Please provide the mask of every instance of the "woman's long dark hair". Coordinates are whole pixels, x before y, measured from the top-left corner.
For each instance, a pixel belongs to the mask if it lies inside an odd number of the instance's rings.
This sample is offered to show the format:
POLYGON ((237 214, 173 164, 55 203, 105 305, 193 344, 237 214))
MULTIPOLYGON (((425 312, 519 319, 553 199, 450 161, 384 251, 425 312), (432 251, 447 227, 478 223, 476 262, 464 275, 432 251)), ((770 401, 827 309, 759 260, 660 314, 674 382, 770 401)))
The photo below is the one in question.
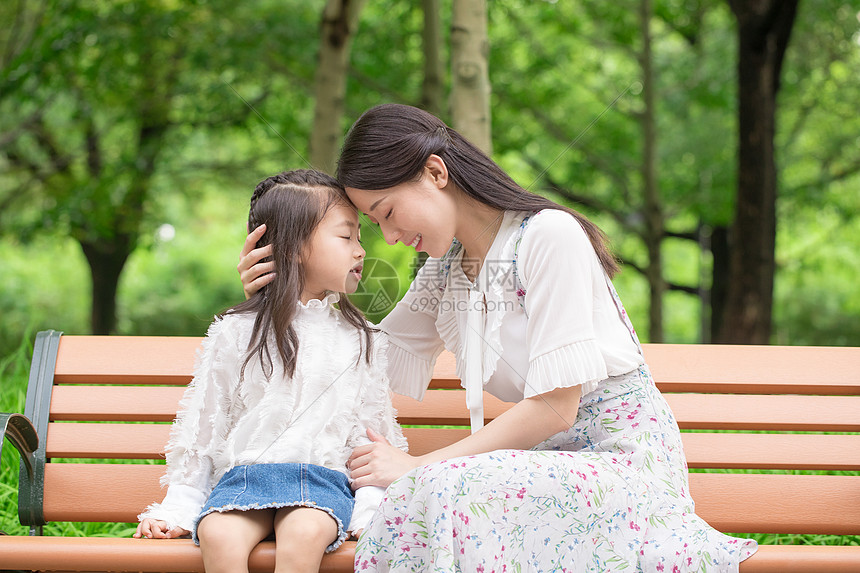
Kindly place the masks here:
MULTIPOLYGON (((266 178, 257 185, 251 199, 247 229, 252 230, 262 224, 266 224, 266 231, 257 244, 257 249, 272 243, 275 278, 247 300, 227 310, 224 314, 256 313, 256 318, 242 372, 253 357, 258 355, 267 378, 273 373, 273 363, 268 341, 273 340, 283 364, 285 374, 292 377, 295 372, 299 341, 292 322, 297 312, 297 305, 305 286, 305 278, 301 260, 314 231, 329 209, 339 202, 353 207, 340 184, 330 176, 314 170, 302 169, 282 173, 266 178)), ((359 311, 342 292, 338 306, 345 320, 362 332, 365 360, 370 363, 373 329, 359 311)))
POLYGON ((439 156, 447 167, 450 181, 470 197, 495 209, 534 212, 544 209, 555 209, 565 211, 575 217, 587 234, 605 271, 612 277, 619 269, 618 263, 608 246, 605 234, 582 214, 524 189, 486 155, 456 131, 431 114, 415 107, 398 104, 383 104, 367 110, 354 124, 346 136, 338 163, 337 178, 343 186, 366 190, 381 190, 420 178, 425 164, 431 153, 439 156))

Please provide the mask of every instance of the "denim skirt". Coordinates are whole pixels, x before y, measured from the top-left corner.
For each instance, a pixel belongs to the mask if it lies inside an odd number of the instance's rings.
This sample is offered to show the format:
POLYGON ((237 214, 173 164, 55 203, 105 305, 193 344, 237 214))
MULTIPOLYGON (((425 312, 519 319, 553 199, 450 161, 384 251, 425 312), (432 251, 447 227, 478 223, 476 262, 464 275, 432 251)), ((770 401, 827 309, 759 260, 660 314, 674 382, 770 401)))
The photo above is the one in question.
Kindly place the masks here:
POLYGON ((340 472, 312 464, 296 463, 242 465, 234 467, 223 476, 210 494, 194 524, 193 537, 195 543, 199 545, 197 531, 200 521, 207 515, 214 512, 242 511, 291 507, 312 507, 328 513, 337 522, 338 532, 336 540, 326 548, 326 552, 333 551, 345 540, 355 501, 346 476, 340 472))

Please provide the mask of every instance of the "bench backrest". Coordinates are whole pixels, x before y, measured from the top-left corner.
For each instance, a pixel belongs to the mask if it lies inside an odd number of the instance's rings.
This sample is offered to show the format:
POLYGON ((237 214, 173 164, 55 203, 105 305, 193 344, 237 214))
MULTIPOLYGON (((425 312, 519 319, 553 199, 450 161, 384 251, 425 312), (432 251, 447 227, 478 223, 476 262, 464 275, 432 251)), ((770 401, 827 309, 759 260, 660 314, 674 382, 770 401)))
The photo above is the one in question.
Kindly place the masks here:
MULTIPOLYGON (((860 470, 860 348, 781 347, 645 344, 646 357, 660 389, 664 392, 682 428, 688 462, 692 494, 699 514, 718 529, 730 532, 860 534, 860 475, 844 474, 860 470), (724 473, 728 470, 762 470, 766 473, 724 473)), ((162 498, 163 450, 184 387, 190 380, 200 338, 63 336, 41 332, 36 344, 25 413, 43 428, 44 493, 41 509, 34 491, 21 496, 23 522, 56 521, 102 521, 133 522, 144 507, 162 498)), ((396 395, 394 404, 413 453, 420 454, 466 436, 469 418, 451 354, 443 353, 436 364, 433 383, 422 403, 396 395)), ((485 415, 489 421, 512 405, 485 394, 485 415)))

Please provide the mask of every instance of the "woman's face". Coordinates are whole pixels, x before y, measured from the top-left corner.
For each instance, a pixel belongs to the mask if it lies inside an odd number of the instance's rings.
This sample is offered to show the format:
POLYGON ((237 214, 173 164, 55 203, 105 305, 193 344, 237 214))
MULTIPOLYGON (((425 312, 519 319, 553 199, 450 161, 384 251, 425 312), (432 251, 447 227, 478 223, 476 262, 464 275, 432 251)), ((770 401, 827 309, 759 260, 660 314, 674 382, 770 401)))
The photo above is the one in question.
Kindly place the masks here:
POLYGON ((455 195, 448 186, 448 174, 443 161, 435 155, 430 155, 418 181, 406 182, 387 189, 371 191, 348 187, 346 191, 351 201, 375 223, 379 226, 387 243, 393 245, 399 241, 433 257, 441 257, 447 252, 455 235, 458 208, 455 195))

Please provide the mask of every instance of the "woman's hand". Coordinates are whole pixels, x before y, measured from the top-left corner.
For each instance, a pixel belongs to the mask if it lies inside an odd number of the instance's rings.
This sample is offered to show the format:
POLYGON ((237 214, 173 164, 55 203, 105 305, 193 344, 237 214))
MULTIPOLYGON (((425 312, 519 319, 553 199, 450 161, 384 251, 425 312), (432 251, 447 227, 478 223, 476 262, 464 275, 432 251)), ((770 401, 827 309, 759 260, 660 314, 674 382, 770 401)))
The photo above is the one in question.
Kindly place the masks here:
POLYGON ((418 457, 412 456, 393 446, 381 435, 368 428, 367 436, 373 443, 355 448, 347 463, 347 467, 351 470, 352 486, 353 490, 366 486, 374 486, 387 487, 392 482, 414 468, 423 465, 418 457))
POLYGON ((259 260, 272 255, 272 244, 259 248, 255 248, 256 244, 266 231, 266 225, 262 224, 248 234, 240 254, 240 259, 237 269, 239 273, 246 299, 250 297, 275 278, 274 261, 260 263, 259 260))
POLYGON ((146 518, 138 525, 136 533, 132 535, 135 538, 146 538, 165 539, 182 537, 191 534, 188 530, 178 526, 168 530, 168 525, 166 521, 146 518))

